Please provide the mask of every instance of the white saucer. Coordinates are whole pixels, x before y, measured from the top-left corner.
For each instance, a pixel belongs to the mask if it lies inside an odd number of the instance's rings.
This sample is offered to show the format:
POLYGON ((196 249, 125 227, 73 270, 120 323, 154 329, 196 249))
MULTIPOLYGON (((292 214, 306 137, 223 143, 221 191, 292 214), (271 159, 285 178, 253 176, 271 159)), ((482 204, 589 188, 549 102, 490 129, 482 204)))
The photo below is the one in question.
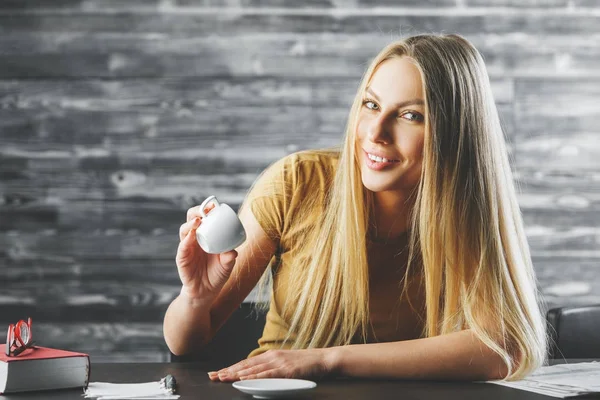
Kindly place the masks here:
POLYGON ((263 399, 267 399, 297 395, 298 393, 317 387, 316 383, 312 381, 299 379, 273 378, 266 379, 252 379, 234 382, 231 386, 245 393, 253 395, 254 398, 263 399))

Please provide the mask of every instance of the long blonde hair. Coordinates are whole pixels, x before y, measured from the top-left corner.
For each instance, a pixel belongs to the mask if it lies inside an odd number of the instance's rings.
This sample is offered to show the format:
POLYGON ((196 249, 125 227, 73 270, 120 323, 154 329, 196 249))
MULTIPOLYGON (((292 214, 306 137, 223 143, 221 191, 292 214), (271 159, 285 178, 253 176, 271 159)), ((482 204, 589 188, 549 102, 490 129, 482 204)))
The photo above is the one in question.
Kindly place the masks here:
MULTIPOLYGON (((304 236, 305 256, 298 258, 290 272, 288 292, 282 315, 289 317, 289 330, 284 344, 291 342, 294 349, 349 345, 357 333, 366 339, 369 322, 369 293, 366 233, 373 214, 373 193, 363 186, 356 147, 357 118, 366 88, 376 68, 390 58, 407 56, 421 72, 426 104, 425 138, 421 179, 414 192, 414 206, 411 212, 408 269, 420 268, 425 286, 426 316, 423 337, 433 337, 468 328, 505 361, 509 371, 506 379, 520 379, 544 363, 547 351, 547 338, 534 271, 520 213, 502 129, 482 56, 468 41, 459 35, 438 35, 428 34, 411 37, 388 44, 373 60, 363 76, 349 114, 337 169, 319 221, 304 236)), ((261 280, 260 287, 269 277, 265 274, 261 280)))

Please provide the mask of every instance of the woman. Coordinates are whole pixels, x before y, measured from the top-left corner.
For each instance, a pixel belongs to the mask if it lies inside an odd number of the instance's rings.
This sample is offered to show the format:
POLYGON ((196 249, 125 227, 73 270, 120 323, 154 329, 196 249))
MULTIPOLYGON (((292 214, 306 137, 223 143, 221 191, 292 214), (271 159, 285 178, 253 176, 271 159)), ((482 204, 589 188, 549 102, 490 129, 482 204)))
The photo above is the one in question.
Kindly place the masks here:
POLYGON ((214 256, 203 253, 195 241, 195 229, 200 225, 198 206, 188 210, 187 222, 181 226, 177 263, 183 285, 181 295, 168 307, 163 332, 172 353, 182 354, 205 345, 256 284, 260 276, 273 278, 273 291, 263 337, 248 359, 208 375, 215 381, 276 377, 317 378, 334 374, 361 377, 421 379, 519 379, 543 364, 546 352, 546 332, 539 306, 534 272, 517 201, 503 136, 483 60, 475 48, 459 35, 419 35, 390 44, 382 50, 367 69, 350 112, 344 143, 340 150, 304 151, 289 155, 269 166, 254 184, 239 211, 249 240, 234 251, 214 256), (274 265, 265 273, 274 254, 274 265))

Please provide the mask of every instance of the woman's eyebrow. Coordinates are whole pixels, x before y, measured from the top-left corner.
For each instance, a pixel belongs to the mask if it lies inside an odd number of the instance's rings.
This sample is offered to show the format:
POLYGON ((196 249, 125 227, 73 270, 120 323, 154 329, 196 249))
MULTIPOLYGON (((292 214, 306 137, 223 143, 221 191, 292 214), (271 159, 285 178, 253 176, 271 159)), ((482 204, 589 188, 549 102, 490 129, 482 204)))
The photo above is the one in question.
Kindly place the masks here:
MULTIPOLYGON (((393 106, 396 108, 400 108, 409 105, 424 105, 424 100, 416 98, 414 99, 413 99, 397 103, 393 106)), ((381 101, 377 95, 372 91, 370 87, 366 87, 366 92, 372 95, 377 101, 381 102, 381 101)))

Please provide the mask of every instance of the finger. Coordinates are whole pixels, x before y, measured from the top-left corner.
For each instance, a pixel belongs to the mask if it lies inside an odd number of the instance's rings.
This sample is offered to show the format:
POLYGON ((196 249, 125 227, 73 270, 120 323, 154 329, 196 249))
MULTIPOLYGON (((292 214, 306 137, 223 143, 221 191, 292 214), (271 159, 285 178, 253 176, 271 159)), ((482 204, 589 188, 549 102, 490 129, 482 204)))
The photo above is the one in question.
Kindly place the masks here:
MULTIPOLYGON (((202 205, 198 205, 188 209, 187 214, 187 220, 188 222, 193 219, 197 217, 202 218, 202 215, 200 211, 200 206, 202 205)), ((215 207, 215 203, 210 203, 204 208, 204 212, 207 213, 215 207)))
POLYGON ((227 252, 219 254, 219 260, 221 264, 221 265, 225 266, 230 264, 234 262, 238 256, 238 252, 236 250, 232 250, 227 252))
POLYGON ((252 368, 263 363, 260 356, 259 356, 243 360, 229 367, 221 369, 215 373, 219 380, 224 381, 230 381, 238 379, 238 372, 247 369, 252 368))
POLYGON ((273 367, 265 364, 263 364, 253 367, 253 372, 246 374, 245 372, 242 376, 242 373, 228 374, 220 374, 216 376, 216 379, 222 382, 232 382, 240 380, 244 377, 255 375, 258 375, 265 371, 269 370, 273 370, 273 367))
POLYGON ((261 379, 270 378, 281 378, 290 377, 285 372, 279 369, 270 369, 254 374, 247 375, 239 378, 241 379, 239 380, 261 379))
POLYGON ((234 380, 232 375, 228 373, 223 371, 224 372, 217 372, 216 375, 213 375, 216 379, 222 382, 225 382, 234 380))
POLYGON ((256 365, 242 370, 233 375, 234 379, 235 378, 241 379, 248 376, 252 376, 267 370, 274 368, 267 363, 263 363, 263 364, 256 365))
POLYGON ((180 241, 183 241, 187 236, 189 232, 196 229, 200 226, 201 222, 201 218, 196 218, 192 220, 185 223, 181 225, 179 232, 180 241))
POLYGON ((184 243, 184 245, 189 246, 192 244, 197 243, 196 240, 196 229, 192 228, 194 229, 190 229, 186 235, 183 241, 184 243))
POLYGON ((245 359, 229 367, 221 369, 222 370, 217 371, 218 375, 231 375, 235 373, 244 369, 252 367, 262 362, 261 360, 257 360, 258 357, 253 357, 248 359, 245 359))
POLYGON ((189 257, 194 248, 195 244, 197 247, 197 243, 194 232, 192 229, 180 242, 177 249, 176 258, 178 265, 181 260, 185 260, 188 256, 189 257))

